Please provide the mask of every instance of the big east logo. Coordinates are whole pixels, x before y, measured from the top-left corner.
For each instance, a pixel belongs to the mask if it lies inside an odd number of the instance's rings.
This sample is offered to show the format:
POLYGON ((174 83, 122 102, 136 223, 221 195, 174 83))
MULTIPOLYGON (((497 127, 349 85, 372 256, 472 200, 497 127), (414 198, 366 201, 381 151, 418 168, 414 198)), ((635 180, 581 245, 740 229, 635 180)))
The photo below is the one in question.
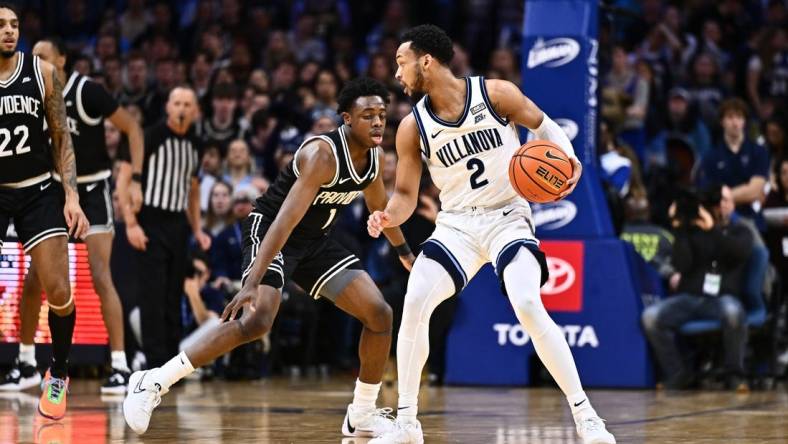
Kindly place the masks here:
POLYGON ((582 242, 576 241, 542 241, 539 248, 545 253, 548 267, 550 274, 549 279, 541 289, 542 301, 548 311, 567 312, 578 312, 582 311, 583 268, 584 246, 582 242))

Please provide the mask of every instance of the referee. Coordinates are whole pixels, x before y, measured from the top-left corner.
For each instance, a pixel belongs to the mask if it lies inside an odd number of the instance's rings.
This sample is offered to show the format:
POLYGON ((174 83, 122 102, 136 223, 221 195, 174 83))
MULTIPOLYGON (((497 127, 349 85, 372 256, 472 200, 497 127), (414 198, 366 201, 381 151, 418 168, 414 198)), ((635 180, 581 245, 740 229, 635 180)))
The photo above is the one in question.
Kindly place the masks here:
POLYGON ((166 106, 166 120, 145 130, 145 151, 142 174, 132 178, 141 182, 143 189, 143 205, 137 217, 127 204, 123 209, 127 237, 131 246, 137 250, 138 272, 141 283, 138 298, 141 316, 142 346, 149 368, 163 365, 170 356, 177 354, 181 333, 180 304, 186 267, 188 238, 191 231, 200 247, 206 251, 210 246, 210 237, 202 231, 200 215, 200 188, 197 176, 199 163, 199 142, 192 127, 197 114, 196 94, 189 87, 176 87, 171 91, 166 106))

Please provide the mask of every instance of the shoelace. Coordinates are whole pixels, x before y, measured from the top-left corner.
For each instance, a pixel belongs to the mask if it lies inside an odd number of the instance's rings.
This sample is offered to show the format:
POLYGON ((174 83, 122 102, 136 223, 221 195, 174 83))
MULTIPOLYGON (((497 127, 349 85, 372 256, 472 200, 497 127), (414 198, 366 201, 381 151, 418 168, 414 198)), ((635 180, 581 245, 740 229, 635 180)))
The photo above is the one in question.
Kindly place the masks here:
POLYGON ((158 391, 150 389, 146 391, 149 393, 149 394, 143 405, 142 409, 147 415, 151 415, 153 410, 161 403, 161 397, 158 391))
POLYGON ((394 416, 392 415, 393 409, 388 407, 384 407, 386 408, 379 408, 374 411, 371 416, 382 419, 393 421, 395 420, 394 416))
POLYGON ((591 417, 583 420, 581 424, 583 429, 590 432, 594 432, 602 430, 604 428, 603 419, 596 417, 591 417))
POLYGON ((66 390, 66 381, 63 379, 52 377, 47 383, 51 388, 50 399, 56 400, 60 395, 63 390, 66 390))

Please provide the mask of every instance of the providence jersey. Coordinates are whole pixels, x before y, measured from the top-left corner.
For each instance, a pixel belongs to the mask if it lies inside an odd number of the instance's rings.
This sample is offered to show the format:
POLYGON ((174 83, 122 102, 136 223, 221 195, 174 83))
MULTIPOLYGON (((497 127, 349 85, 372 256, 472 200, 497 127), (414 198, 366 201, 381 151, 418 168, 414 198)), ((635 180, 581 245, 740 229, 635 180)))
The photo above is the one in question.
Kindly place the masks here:
POLYGON ((72 137, 76 158, 78 182, 83 183, 92 182, 105 179, 111 175, 111 161, 107 152, 103 123, 104 119, 112 115, 119 107, 118 102, 99 84, 75 71, 70 76, 64 88, 63 94, 66 108, 68 127, 72 137))
POLYGON ((472 207, 490 207, 509 200, 517 196, 509 181, 507 173, 511 157, 521 145, 515 125, 496 114, 490 103, 483 77, 470 77, 466 80, 466 101, 463 113, 457 122, 448 122, 435 115, 432 111, 428 94, 413 107, 413 114, 417 123, 422 153, 426 158, 432 181, 440 189, 441 210, 456 210, 472 207))
POLYGON ((18 52, 16 68, 8 79, 0 82, 0 186, 18 188, 33 185, 49 178, 52 167, 48 135, 45 129, 45 119, 44 102, 45 88, 39 58, 18 52))
POLYGON ((269 223, 274 220, 291 188, 299 176, 297 161, 298 154, 304 146, 317 139, 325 141, 332 149, 336 163, 336 172, 331 182, 322 186, 305 215, 295 228, 292 235, 310 238, 317 238, 327 234, 336 222, 336 214, 363 193, 361 192, 376 179, 379 173, 379 157, 380 147, 369 149, 366 171, 357 172, 353 165, 343 126, 336 130, 305 140, 296 152, 293 159, 277 177, 276 181, 270 186, 264 195, 258 198, 255 204, 256 211, 262 214, 269 223))

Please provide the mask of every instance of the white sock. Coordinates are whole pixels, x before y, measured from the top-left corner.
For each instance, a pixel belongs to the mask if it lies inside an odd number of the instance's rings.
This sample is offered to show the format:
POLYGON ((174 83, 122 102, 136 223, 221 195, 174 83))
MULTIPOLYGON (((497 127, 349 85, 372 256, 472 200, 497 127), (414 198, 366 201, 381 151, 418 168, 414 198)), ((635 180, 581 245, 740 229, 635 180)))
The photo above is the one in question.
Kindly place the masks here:
POLYGON ((590 416, 596 416, 596 412, 591 405, 590 401, 587 396, 583 391, 581 391, 567 396, 567 400, 573 416, 577 420, 583 419, 590 416))
POLYGON ((515 258, 504 270, 504 280, 508 295, 518 319, 529 335, 533 343, 538 356, 566 396, 579 393, 583 391, 573 357, 562 331, 549 316, 542 303, 539 292, 539 287, 541 271, 538 262, 532 253, 523 247, 517 254, 515 258))
POLYGON ((25 344, 19 343, 19 361, 24 362, 35 367, 37 364, 35 356, 35 344, 25 344))
POLYGON ((352 403, 355 408, 365 410, 371 410, 376 407, 376 403, 381 385, 381 383, 373 384, 365 383, 357 379, 355 386, 353 402, 352 403))
POLYGON ((397 416, 399 422, 415 422, 418 411, 418 396, 421 374, 429 353, 429 321, 432 313, 439 303, 453 295, 455 291, 453 282, 447 271, 436 261, 420 255, 411 272, 404 304, 403 313, 397 344, 398 387, 399 393, 397 416))
POLYGON ((127 362, 126 357, 125 351, 122 350, 118 351, 111 351, 111 365, 113 369, 121 370, 127 372, 129 371, 127 362))
POLYGON ((161 394, 165 394, 169 390, 170 386, 194 371, 194 368, 187 357, 185 352, 181 352, 176 356, 159 368, 152 370, 152 378, 161 385, 161 394))

